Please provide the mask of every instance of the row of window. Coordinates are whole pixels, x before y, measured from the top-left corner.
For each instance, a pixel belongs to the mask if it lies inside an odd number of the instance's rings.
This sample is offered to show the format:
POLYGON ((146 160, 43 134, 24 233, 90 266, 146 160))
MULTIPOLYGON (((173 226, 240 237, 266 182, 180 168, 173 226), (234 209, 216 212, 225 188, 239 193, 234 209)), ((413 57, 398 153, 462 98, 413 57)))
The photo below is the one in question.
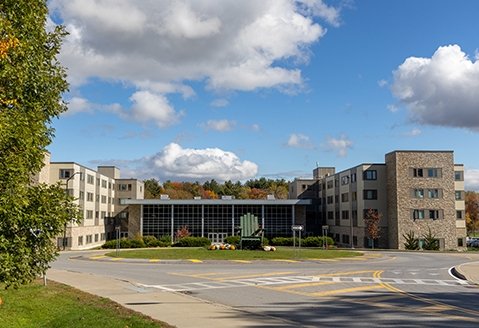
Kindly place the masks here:
POLYGON ((442 219, 444 218, 442 209, 415 209, 413 210, 412 211, 412 216, 413 220, 431 219, 433 220, 442 219))
MULTIPOLYGON (((109 217, 111 214, 111 212, 101 211, 95 211, 95 218, 98 219, 100 218, 104 220, 107 215, 107 212, 109 217)), ((93 210, 87 210, 86 213, 86 219, 93 219, 93 210)))
MULTIPOLYGON (((341 179, 341 185, 346 185, 350 183, 354 183, 357 181, 357 177, 356 173, 352 173, 351 175, 342 176, 341 179)), ((377 180, 377 171, 375 170, 367 170, 363 171, 363 180, 377 180)), ((335 179, 334 182, 331 180, 327 182, 327 189, 329 189, 333 188, 333 186, 337 187, 338 185, 338 179, 335 179)))
MULTIPOLYGON (((105 233, 100 233, 102 234, 97 234, 91 235, 93 234, 87 235, 85 237, 85 244, 89 244, 93 243, 93 239, 95 243, 96 243, 100 241, 104 241, 106 236, 105 233)), ((83 246, 84 238, 84 236, 78 236, 78 246, 83 246)))

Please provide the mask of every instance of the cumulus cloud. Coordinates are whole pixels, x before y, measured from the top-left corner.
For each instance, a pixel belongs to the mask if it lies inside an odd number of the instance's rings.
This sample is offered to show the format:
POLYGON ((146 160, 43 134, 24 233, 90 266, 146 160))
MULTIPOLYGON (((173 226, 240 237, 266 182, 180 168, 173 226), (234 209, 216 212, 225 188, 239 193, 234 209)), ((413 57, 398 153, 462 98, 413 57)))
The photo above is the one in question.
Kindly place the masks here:
POLYGON ((479 169, 465 169, 464 175, 465 189, 468 191, 479 191, 479 169))
POLYGON ((291 134, 288 140, 286 145, 289 147, 298 148, 312 148, 313 146, 311 142, 309 137, 305 135, 293 133, 294 134, 291 134))
POLYGON ((388 112, 389 111, 392 113, 394 113, 398 111, 399 109, 397 105, 393 104, 388 104, 390 105, 387 105, 388 112))
POLYGON ((348 150, 352 148, 352 142, 346 135, 342 135, 338 138, 328 137, 326 142, 325 147, 327 150, 335 152, 338 156, 343 157, 347 156, 348 152, 348 150))
POLYGON ((83 112, 87 112, 91 113, 96 111, 100 111, 113 113, 126 120, 132 120, 143 123, 153 123, 162 129, 178 122, 183 115, 183 112, 177 112, 169 103, 166 97, 160 94, 155 94, 148 91, 137 91, 130 97, 131 105, 129 108, 125 108, 118 104, 98 104, 90 102, 86 99, 81 97, 72 97, 68 102, 68 110, 64 115, 72 115, 83 112))
POLYGON ((413 128, 413 129, 405 133, 406 136, 410 137, 414 137, 419 136, 422 132, 421 130, 417 128, 413 128))
MULTIPOLYGON (((170 143, 159 152, 151 156, 134 160, 110 160, 108 165, 114 164, 122 170, 122 176, 133 176, 141 178, 149 178, 154 177, 163 180, 177 180, 204 181, 212 179, 219 181, 225 181, 230 180, 234 181, 248 179, 255 177, 258 171, 258 167, 255 163, 245 160, 242 161, 235 153, 216 148, 195 149, 189 148, 182 148, 178 143, 170 143)), ((107 162, 92 161, 96 165, 102 165, 107 162)))
POLYGON ((210 0, 158 1, 112 0, 50 0, 49 5, 53 17, 59 17, 67 27, 70 34, 66 39, 60 55, 61 62, 68 67, 70 80, 75 86, 87 83, 90 78, 94 77, 110 81, 126 82, 136 87, 158 92, 158 88, 182 92, 192 92, 179 87, 192 81, 204 81, 210 89, 250 90, 303 83, 300 69, 292 67, 291 63, 308 61, 309 46, 318 41, 327 31, 317 22, 321 19, 334 26, 339 24, 340 11, 320 0, 282 0, 242 1, 230 0, 214 1, 210 0), (295 59, 286 66, 280 64, 283 59, 295 59))
POLYGON ((393 77, 392 92, 399 100, 407 106, 412 120, 418 123, 443 126, 462 127, 477 130, 479 126, 479 91, 479 62, 476 57, 473 61, 464 53, 458 45, 451 45, 438 48, 431 58, 408 57, 394 72, 393 77))
POLYGON ((214 107, 225 107, 229 105, 229 101, 228 100, 223 98, 218 98, 220 99, 216 99, 211 102, 210 105, 214 107))
POLYGON ((201 124, 205 130, 212 130, 222 132, 224 132, 232 130, 236 124, 236 122, 224 119, 222 120, 209 120, 205 123, 201 124))

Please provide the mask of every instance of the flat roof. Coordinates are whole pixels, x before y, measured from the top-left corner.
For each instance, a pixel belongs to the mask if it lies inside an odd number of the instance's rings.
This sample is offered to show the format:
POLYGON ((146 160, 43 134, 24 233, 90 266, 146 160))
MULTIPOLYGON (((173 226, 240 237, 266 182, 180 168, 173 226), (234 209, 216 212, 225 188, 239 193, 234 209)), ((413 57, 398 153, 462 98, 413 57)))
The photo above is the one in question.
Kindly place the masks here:
POLYGON ((312 204, 311 199, 276 199, 272 200, 264 199, 257 200, 259 199, 125 199, 124 202, 125 205, 308 205, 312 204))

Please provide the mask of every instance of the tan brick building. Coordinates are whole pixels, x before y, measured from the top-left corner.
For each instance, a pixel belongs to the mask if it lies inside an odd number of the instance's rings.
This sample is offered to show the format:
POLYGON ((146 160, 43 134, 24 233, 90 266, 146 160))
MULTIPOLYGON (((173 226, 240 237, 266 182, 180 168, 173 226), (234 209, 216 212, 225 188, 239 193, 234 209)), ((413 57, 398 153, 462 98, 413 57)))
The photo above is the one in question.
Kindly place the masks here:
MULTIPOLYGON (((371 247, 373 242, 366 237, 364 218, 366 210, 372 209, 381 215, 380 227, 381 231, 380 238, 375 242, 375 247, 399 249, 404 249, 405 240, 404 235, 413 232, 419 239, 430 231, 439 241, 440 249, 461 249, 465 244, 464 169, 462 165, 454 164, 453 151, 395 151, 385 155, 385 163, 362 164, 340 172, 321 176, 315 175, 310 184, 302 179, 301 185, 316 185, 319 217, 323 225, 328 226, 328 233, 341 245, 354 247, 371 247)), ((290 198, 297 198, 297 193, 290 193, 290 198)), ((289 191, 296 191, 298 187, 293 185, 289 191)))

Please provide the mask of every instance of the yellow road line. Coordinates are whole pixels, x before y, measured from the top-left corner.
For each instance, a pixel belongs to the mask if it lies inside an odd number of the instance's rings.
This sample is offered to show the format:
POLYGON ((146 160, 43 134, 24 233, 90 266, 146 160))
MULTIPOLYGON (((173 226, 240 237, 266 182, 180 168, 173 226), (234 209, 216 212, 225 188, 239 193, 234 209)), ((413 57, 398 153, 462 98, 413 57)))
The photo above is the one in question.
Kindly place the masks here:
POLYGON ((150 259, 149 262, 152 263, 156 263, 162 261, 159 259, 150 259))
POLYGON ((119 257, 117 258, 111 258, 111 261, 120 261, 124 259, 125 258, 121 258, 119 257))
POLYGON ((89 259, 95 260, 105 258, 108 256, 102 255, 99 256, 97 256, 89 257, 89 259))
POLYGON ((247 264, 252 263, 251 261, 243 260, 229 260, 232 262, 243 263, 247 264))
POLYGON ((203 261, 196 259, 188 259, 190 262, 195 263, 203 263, 203 261))
POLYGON ((300 262, 296 260, 280 259, 272 259, 268 261, 281 262, 296 263, 300 262))
POLYGON ((378 289, 383 289, 384 287, 379 284, 374 284, 376 285, 371 285, 355 287, 326 291, 313 293, 309 293, 310 296, 318 297, 329 296, 339 294, 343 294, 353 292, 364 291, 378 289))

